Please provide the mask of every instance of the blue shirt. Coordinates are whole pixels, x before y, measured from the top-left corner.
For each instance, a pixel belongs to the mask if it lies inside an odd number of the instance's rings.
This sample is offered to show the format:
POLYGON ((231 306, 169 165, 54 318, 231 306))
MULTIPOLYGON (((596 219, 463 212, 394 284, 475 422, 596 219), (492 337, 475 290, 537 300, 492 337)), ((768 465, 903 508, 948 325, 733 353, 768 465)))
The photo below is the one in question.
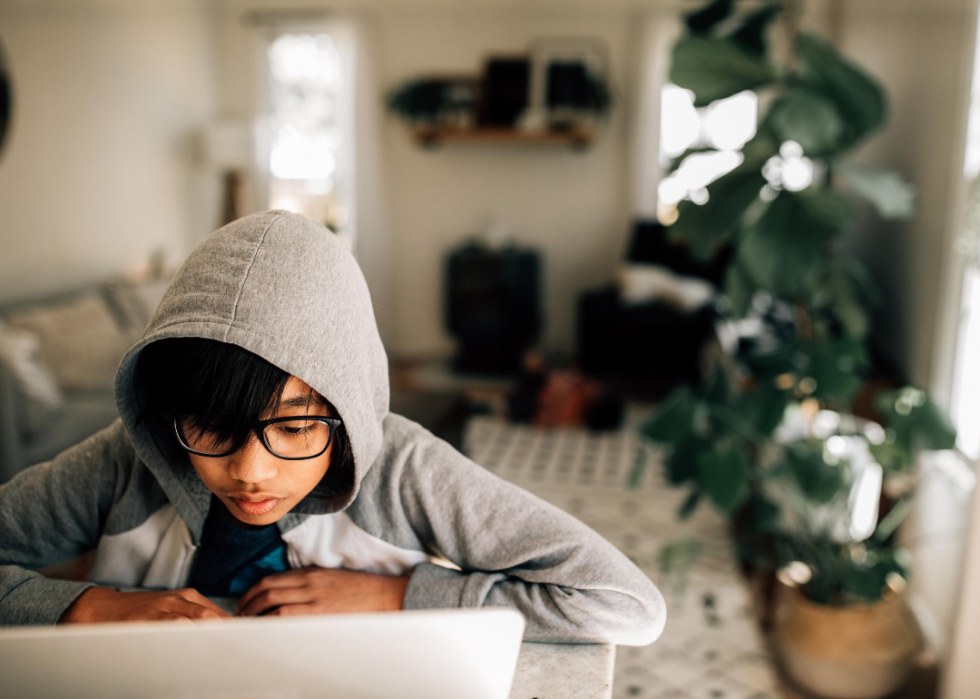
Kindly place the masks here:
POLYGON ((268 575, 289 570, 286 547, 276 524, 260 526, 245 524, 232 515, 218 498, 212 495, 209 511, 204 526, 202 538, 187 585, 210 597, 240 596, 261 579, 268 575))

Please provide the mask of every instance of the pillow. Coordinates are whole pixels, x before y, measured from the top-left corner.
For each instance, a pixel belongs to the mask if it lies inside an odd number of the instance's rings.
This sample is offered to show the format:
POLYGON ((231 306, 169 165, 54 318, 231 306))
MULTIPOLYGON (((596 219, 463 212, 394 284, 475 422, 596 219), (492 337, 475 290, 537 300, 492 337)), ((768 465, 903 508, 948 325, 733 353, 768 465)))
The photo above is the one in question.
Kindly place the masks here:
POLYGON ((105 297, 111 308, 120 320, 125 332, 134 342, 141 338, 146 326, 161 300, 170 283, 170 279, 165 279, 142 282, 133 282, 124 278, 120 278, 106 283, 103 287, 105 297))
POLYGON ((33 333, 39 341, 41 357, 53 373, 63 390, 111 389, 119 362, 132 343, 132 336, 125 333, 119 326, 101 295, 96 292, 90 292, 69 301, 50 306, 42 305, 8 316, 7 321, 10 326, 27 330, 33 333))
POLYGON ((17 428, 22 435, 30 437, 39 433, 46 425, 64 406, 64 396, 49 368, 42 361, 39 351, 39 341, 33 334, 25 330, 13 328, 0 323, 0 364, 11 375, 17 397, 17 428))
POLYGON ((619 269, 618 282, 621 300, 628 305, 634 305, 658 302, 674 307, 681 311, 688 313, 695 311, 711 302, 715 295, 714 287, 703 279, 676 274, 665 266, 654 264, 625 264, 619 269))

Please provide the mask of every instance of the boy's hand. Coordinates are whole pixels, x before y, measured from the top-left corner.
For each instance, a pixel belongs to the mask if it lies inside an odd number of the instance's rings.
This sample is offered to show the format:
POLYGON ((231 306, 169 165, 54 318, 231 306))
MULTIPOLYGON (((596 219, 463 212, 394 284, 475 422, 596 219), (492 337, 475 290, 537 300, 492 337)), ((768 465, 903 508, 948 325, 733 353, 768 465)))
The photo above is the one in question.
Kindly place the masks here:
POLYGON ((187 589, 146 592, 121 592, 105 588, 93 587, 81 594, 63 614, 58 623, 84 623, 173 620, 184 621, 201 621, 232 617, 191 587, 187 589))
POLYGON ((270 575, 259 581, 241 597, 238 606, 239 616, 254 616, 265 613, 269 615, 292 615, 401 610, 409 577, 394 577, 337 569, 327 569, 314 566, 270 575))

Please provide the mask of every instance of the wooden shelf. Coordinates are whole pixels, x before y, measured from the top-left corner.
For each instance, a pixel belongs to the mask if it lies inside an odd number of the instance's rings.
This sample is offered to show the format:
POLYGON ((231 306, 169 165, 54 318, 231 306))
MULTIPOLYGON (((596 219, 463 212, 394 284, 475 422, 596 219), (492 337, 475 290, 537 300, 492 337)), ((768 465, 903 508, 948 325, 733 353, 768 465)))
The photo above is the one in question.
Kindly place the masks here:
POLYGON ((577 149, 585 149, 591 145, 595 135, 592 130, 579 128, 562 131, 535 131, 501 128, 475 128, 469 129, 436 127, 437 128, 417 128, 413 130, 413 137, 422 147, 434 147, 442 144, 511 145, 556 146, 577 149))

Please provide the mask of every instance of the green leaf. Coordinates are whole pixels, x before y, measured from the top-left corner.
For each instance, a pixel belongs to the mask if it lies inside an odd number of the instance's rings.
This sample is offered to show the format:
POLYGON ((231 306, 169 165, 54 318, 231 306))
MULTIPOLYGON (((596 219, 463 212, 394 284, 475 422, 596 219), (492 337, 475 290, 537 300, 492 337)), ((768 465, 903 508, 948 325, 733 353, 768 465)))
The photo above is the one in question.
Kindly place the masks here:
POLYGON ((788 89, 774 105, 767 118, 775 130, 783 141, 794 141, 800 144, 805 154, 815 157, 834 152, 838 148, 846 129, 840 109, 834 102, 816 91, 800 87, 788 89))
POLYGON ((763 165, 778 152, 778 142, 771 130, 760 127, 759 131, 742 149, 743 160, 736 168, 707 186, 709 201, 702 206, 689 201, 682 201, 678 207, 678 221, 669 228, 669 235, 675 240, 685 242, 694 256, 703 260, 711 260, 724 243, 742 223, 754 206, 763 205, 759 194, 766 181, 761 172, 763 165))
POLYGON ((804 292, 823 259, 831 241, 850 221, 853 211, 850 201, 841 195, 826 189, 810 189, 800 193, 782 192, 771 204, 756 224, 748 229, 738 248, 738 258, 746 271, 757 285, 780 295, 797 295, 804 292))
POLYGON ((848 279, 869 306, 878 306, 881 302, 881 295, 876 282, 870 271, 856 257, 844 257, 836 258, 835 264, 848 279))
POLYGON ((838 106, 845 125, 845 132, 839 145, 840 150, 846 149, 883 124, 886 118, 887 108, 886 96, 880 84, 854 64, 845 58, 829 43, 811 33, 800 33, 794 43, 794 50, 799 59, 800 74, 804 82, 820 90, 838 106))
POLYGON ((870 317, 865 308, 854 296, 843 293, 838 298, 835 310, 847 335, 857 338, 865 338, 870 330, 870 317))
POLYGON ((726 271, 725 282, 725 293, 731 304, 731 312, 734 318, 743 318, 748 311, 755 291, 755 284, 737 260, 731 263, 726 271))
POLYGON ((882 543, 887 542, 910 514, 916 503, 915 493, 913 491, 903 495, 879 521, 872 536, 872 541, 882 543))
POLYGON ((730 446, 722 444, 699 454, 697 460, 697 477, 699 486, 723 513, 730 515, 748 498, 750 466, 744 453, 734 445, 730 446))
POLYGON ((703 379, 703 383, 702 394, 708 404, 712 404, 728 405, 736 388, 732 382, 732 377, 723 365, 719 364, 715 369, 711 376, 703 379))
POLYGON ((894 430, 886 430, 886 441, 880 444, 869 444, 870 451, 875 460, 882 468, 885 476, 907 472, 913 467, 914 459, 910 446, 897 440, 894 430))
POLYGON ((639 487, 647 469, 650 449, 646 443, 641 440, 636 443, 636 448, 632 466, 629 471, 627 478, 627 488, 632 491, 639 487))
POLYGON ((699 401, 690 386, 682 386, 674 391, 654 412, 641 429, 643 434, 649 439, 655 442, 672 444, 688 438, 694 434, 696 414, 698 409, 699 401))
POLYGON ((839 320, 846 335, 855 338, 865 338, 870 330, 870 316, 865 306, 855 294, 853 287, 838 279, 830 279, 825 282, 828 287, 828 291, 833 295, 830 308, 839 320))
POLYGON ((908 220, 914 216, 916 208, 917 189, 912 184, 905 180, 897 172, 854 163, 838 166, 834 172, 840 175, 856 193, 871 203, 882 218, 896 220, 908 220))
POLYGON ((696 35, 705 34, 730 15, 733 5, 733 0, 713 0, 701 8, 684 15, 684 21, 690 33, 696 35))
POLYGON ((843 406, 849 404, 860 390, 864 382, 864 375, 869 365, 868 347, 863 340, 851 338, 841 338, 836 340, 811 345, 809 349, 811 364, 808 374, 816 383, 815 397, 843 406))
POLYGON ((752 204, 759 200, 759 194, 766 181, 759 170, 739 167, 708 186, 709 200, 702 206, 686 200, 678 204, 678 220, 668 229, 672 239, 684 241, 694 256, 702 260, 711 260, 737 226, 741 217, 752 204))
POLYGON ((710 448, 710 444, 698 439, 690 439, 675 445, 665 460, 664 465, 666 478, 669 483, 676 486, 692 481, 697 482, 697 461, 699 456, 706 448, 710 448))
POLYGON ((814 315, 823 315, 835 319, 840 325, 845 335, 858 339, 865 338, 870 330, 871 321, 868 309, 879 302, 879 294, 869 273, 856 259, 843 257, 833 260, 813 289, 811 297, 811 305, 814 315))
POLYGON ((789 373, 796 373, 800 370, 799 361, 801 354, 799 343, 792 340, 762 351, 758 350, 745 353, 740 357, 757 380, 773 380, 782 374, 789 373))
POLYGON ((670 75, 670 81, 695 93, 695 105, 700 107, 744 91, 758 88, 774 80, 778 76, 775 67, 766 61, 748 53, 728 39, 688 36, 680 39, 674 46, 670 75))
POLYGON ((659 572, 662 577, 671 581, 674 593, 678 595, 682 595, 686 586, 688 574, 700 558, 701 552, 701 542, 691 534, 667 543, 658 552, 657 561, 659 572))
POLYGON ((747 505, 748 517, 748 522, 753 531, 761 533, 769 533, 777 530, 780 512, 780 508, 774 503, 763 495, 755 494, 750 497, 747 505))
POLYGON ((746 171, 753 170, 761 170, 768 160, 779 152, 781 142, 778 135, 765 123, 761 123, 755 136, 742 147, 742 154, 744 159, 737 169, 746 171))
POLYGON ((765 33, 772 20, 780 13, 780 6, 772 2, 750 13, 742 24, 729 38, 746 52, 756 56, 764 55, 766 51, 765 33))
POLYGON ((436 122, 447 107, 448 103, 448 83, 444 80, 422 78, 409 81, 388 93, 386 102, 389 110, 410 121, 425 123, 436 122))
POLYGON ((692 490, 687 496, 678 511, 678 518, 681 520, 689 519, 699 504, 702 494, 700 490, 692 490))
POLYGON ((768 436, 772 433, 782 420, 789 402, 789 396, 787 392, 779 389, 772 380, 759 382, 753 389, 742 394, 739 399, 737 410, 744 419, 752 424, 761 433, 768 436))
POLYGON ((849 487, 847 473, 841 464, 828 464, 823 457, 823 442, 813 441, 796 445, 787 451, 785 460, 780 472, 790 476, 794 480, 802 495, 815 503, 826 504, 839 495, 846 493, 849 487))
POLYGON ((844 559, 845 571, 842 593, 846 596, 854 597, 867 602, 876 602, 880 600, 885 586, 885 579, 881 569, 872 566, 860 565, 844 559))
POLYGON ((937 450, 954 448, 956 443, 956 430, 949 418, 923 391, 914 387, 905 387, 897 390, 881 392, 875 399, 875 407, 882 416, 889 433, 888 438, 897 444, 896 449, 900 455, 903 450, 908 453, 910 461, 917 449, 937 450))
POLYGON ((921 447, 928 450, 938 450, 953 449, 956 444, 956 430, 947 414, 932 400, 928 398, 926 405, 922 407, 917 421, 916 428, 921 438, 921 447))
POLYGON ((845 598, 852 597, 861 601, 873 603, 880 600, 887 586, 888 576, 894 573, 907 578, 908 552, 899 547, 886 546, 881 548, 869 547, 864 559, 858 562, 843 554, 842 557, 845 570, 841 592, 845 598))
POLYGON ((830 189, 811 187, 803 191, 792 193, 792 196, 798 200, 802 208, 812 218, 812 223, 807 226, 815 234, 831 236, 842 232, 852 224, 856 211, 853 202, 845 195, 830 189))

